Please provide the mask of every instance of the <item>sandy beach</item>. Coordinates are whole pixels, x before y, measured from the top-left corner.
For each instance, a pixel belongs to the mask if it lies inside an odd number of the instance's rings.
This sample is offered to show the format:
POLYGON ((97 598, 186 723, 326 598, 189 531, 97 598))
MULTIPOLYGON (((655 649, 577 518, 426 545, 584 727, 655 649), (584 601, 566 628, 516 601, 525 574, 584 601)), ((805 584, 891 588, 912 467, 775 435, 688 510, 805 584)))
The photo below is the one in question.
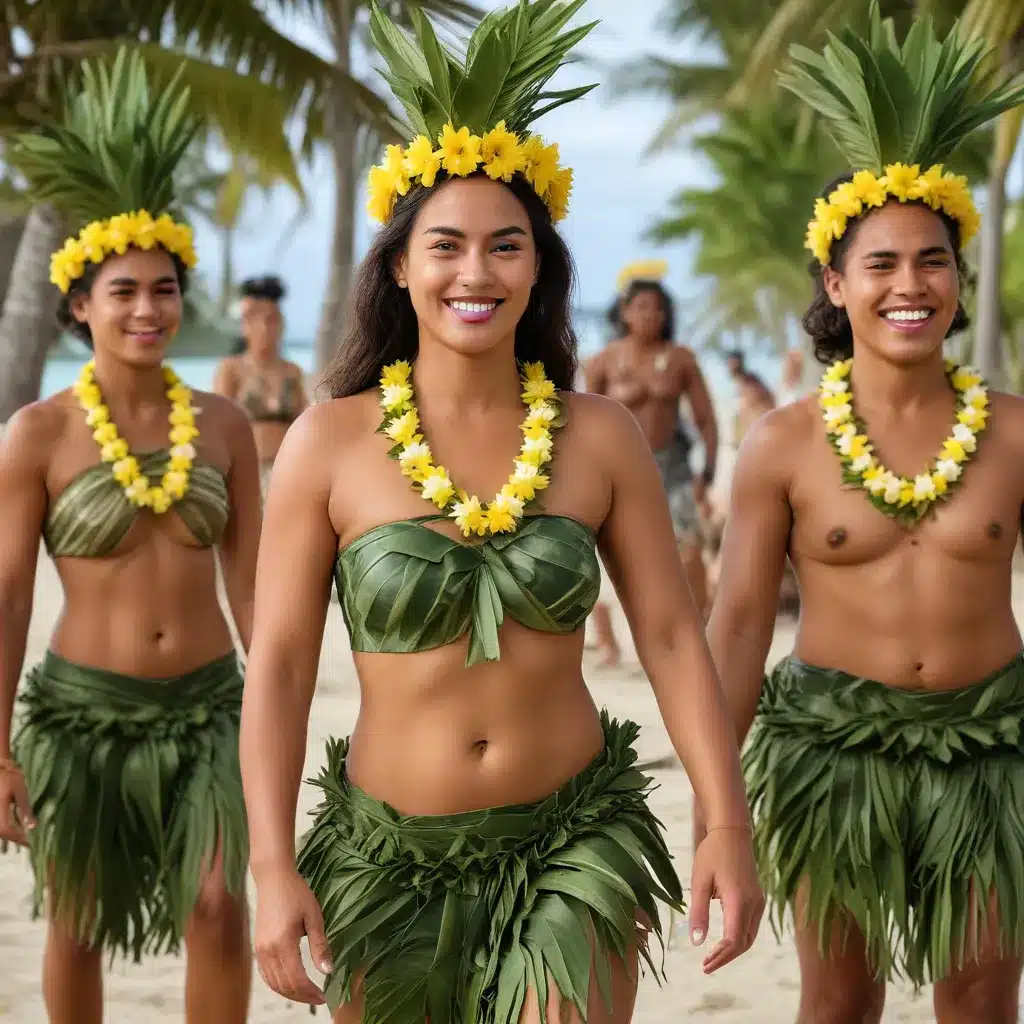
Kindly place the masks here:
MULTIPOLYGON (((690 1018, 723 1024, 793 1024, 798 996, 797 960, 787 937, 780 946, 766 924, 753 951, 709 979, 699 971, 703 950, 690 946, 684 922, 677 922, 665 961, 669 982, 662 988, 650 977, 641 980, 635 1018, 644 1024, 670 1024, 690 1018)), ((21 1024, 45 1024, 46 1018, 39 990, 44 925, 29 920, 30 873, 23 853, 0 856, 0 956, 6 964, 0 976, 0 1018, 21 1024)), ((107 1020, 116 1024, 152 1024, 183 1019, 183 960, 163 957, 138 966, 116 965, 109 972, 106 987, 107 1020)), ((322 654, 318 689, 310 726, 305 778, 317 772, 326 737, 350 732, 358 711, 358 691, 339 607, 331 604, 322 654)), ((584 671, 596 703, 641 724, 639 750, 642 760, 674 759, 651 690, 635 659, 621 615, 618 624, 624 646, 624 668, 615 672, 594 671, 589 650, 584 671)), ((664 823, 683 878, 687 881, 692 857, 690 825, 691 789, 679 766, 653 772, 659 786, 651 798, 654 811, 664 823)), ((51 562, 41 554, 26 664, 31 664, 43 654, 59 608, 62 592, 51 562)), ((266 988, 256 976, 251 1019, 256 1024, 295 1024, 310 1019, 306 1007, 288 1003, 266 988)), ((928 992, 915 999, 909 988, 894 986, 889 993, 885 1022, 924 1022, 934 1020, 928 992)), ((771 652, 772 663, 786 653, 792 644, 793 623, 780 620, 771 652)), ((317 795, 310 786, 303 786, 297 832, 302 831, 317 795)), ((1024 579, 1017 578, 1015 592, 1018 618, 1024 620, 1024 579)), ((713 918, 710 942, 720 934, 720 922, 713 918)), ((314 1019, 327 1021, 323 1011, 314 1019)))

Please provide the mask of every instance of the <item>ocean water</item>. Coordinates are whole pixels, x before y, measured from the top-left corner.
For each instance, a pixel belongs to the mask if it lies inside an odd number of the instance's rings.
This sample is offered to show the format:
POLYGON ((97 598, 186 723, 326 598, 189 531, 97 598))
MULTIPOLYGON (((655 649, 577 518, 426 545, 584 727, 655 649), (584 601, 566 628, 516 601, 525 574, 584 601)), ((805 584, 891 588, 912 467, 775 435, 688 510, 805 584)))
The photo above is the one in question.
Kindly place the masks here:
MULTIPOLYGON (((723 356, 711 351, 699 354, 700 364, 720 418, 724 419, 730 415, 735 402, 734 387, 728 376, 723 356)), ((198 390, 210 390, 221 357, 189 356, 175 359, 172 354, 168 361, 187 385, 198 390)), ((42 398, 72 385, 80 370, 83 360, 67 357, 50 359, 44 370, 42 385, 42 398)), ((777 358, 767 354, 756 354, 748 358, 749 369, 761 376, 769 387, 774 389, 778 386, 781 367, 777 358)), ((314 366, 314 350, 311 341, 297 340, 285 344, 282 355, 300 366, 306 373, 312 373, 314 366)), ((597 351, 603 339, 590 332, 581 332, 581 355, 585 357, 597 351)))

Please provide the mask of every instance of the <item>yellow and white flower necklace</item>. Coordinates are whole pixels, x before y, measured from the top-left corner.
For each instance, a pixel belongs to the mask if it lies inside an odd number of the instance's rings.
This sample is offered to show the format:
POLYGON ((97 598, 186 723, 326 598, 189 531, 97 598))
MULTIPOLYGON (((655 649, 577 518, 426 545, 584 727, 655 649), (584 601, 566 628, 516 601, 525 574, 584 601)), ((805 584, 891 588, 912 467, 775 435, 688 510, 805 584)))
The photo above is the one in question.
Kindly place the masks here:
POLYGON ((152 486, 114 424, 95 379, 95 361, 90 361, 83 368, 72 389, 81 407, 86 413, 86 422, 93 430, 93 438, 100 447, 101 461, 111 464, 112 475, 121 486, 128 500, 137 507, 150 508, 155 514, 163 514, 188 492, 192 465, 197 452, 191 442, 200 435, 195 423, 196 410, 191 405, 192 392, 170 367, 163 367, 164 380, 168 386, 166 394, 172 405, 169 418, 170 462, 159 486, 152 486))
POLYGON ((523 518, 526 506, 549 484, 549 477, 540 470, 552 457, 552 431, 565 423, 555 385, 547 378, 542 362, 527 363, 522 366, 522 399, 529 412, 520 427, 524 440, 508 481, 485 507, 478 497, 456 488, 444 467, 435 465, 430 448, 420 432, 420 420, 412 389, 410 363, 398 361, 383 368, 380 380, 381 404, 386 414, 379 430, 395 442, 388 455, 399 461, 402 473, 424 497, 450 516, 466 537, 515 532, 523 518))
POLYGON ((985 428, 989 414, 987 389, 980 375, 972 367, 962 367, 948 359, 945 365, 946 373, 956 396, 956 423, 930 469, 910 479, 893 474, 875 456, 863 423, 855 414, 849 381, 853 360, 847 359, 830 365, 821 378, 818 399, 829 440, 842 463, 844 484, 863 488, 874 506, 887 515, 907 525, 915 525, 941 500, 945 500, 960 480, 964 467, 976 449, 977 437, 985 428))

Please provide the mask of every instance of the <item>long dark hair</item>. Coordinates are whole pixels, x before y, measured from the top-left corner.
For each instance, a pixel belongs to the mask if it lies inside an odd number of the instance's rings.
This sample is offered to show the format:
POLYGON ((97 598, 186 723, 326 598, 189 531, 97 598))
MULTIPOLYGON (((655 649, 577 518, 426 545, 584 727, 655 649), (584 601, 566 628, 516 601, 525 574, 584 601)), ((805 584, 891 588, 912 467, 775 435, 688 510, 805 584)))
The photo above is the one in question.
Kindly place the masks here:
MULTIPOLYGON (((416 316, 407 290, 399 287, 394 278, 394 266, 407 244, 414 217, 435 191, 416 184, 396 205, 392 216, 376 235, 352 282, 349 314, 338 351, 318 385, 332 398, 351 396, 376 386, 383 365, 402 359, 412 362, 418 353, 419 331, 416 316)), ((505 184, 524 206, 528 215, 539 259, 539 273, 526 309, 516 328, 515 354, 518 361, 543 361, 549 379, 561 390, 572 391, 577 371, 577 340, 571 320, 571 303, 576 277, 572 255, 553 225, 547 207, 527 181, 518 174, 505 184)))
POLYGON ((660 301, 663 314, 663 327, 660 341, 673 341, 675 337, 675 303, 665 288, 658 281, 637 279, 630 282, 623 294, 618 297, 609 310, 607 318, 617 337, 623 336, 628 330, 622 315, 622 309, 632 301, 639 293, 648 292, 656 295, 660 301))
MULTIPOLYGON (((90 327, 87 322, 79 322, 73 314, 71 307, 72 299, 78 294, 89 295, 104 261, 99 263, 87 262, 84 273, 72 282, 68 292, 61 295, 56 314, 57 323, 62 329, 83 341, 90 351, 93 350, 93 341, 90 327)), ((189 277, 188 269, 176 253, 167 252, 173 263, 180 293, 183 298, 188 289, 189 277)))
MULTIPOLYGON (((846 309, 835 306, 828 295, 824 281, 824 268, 814 259, 809 265, 814 291, 812 300, 802 319, 802 325, 812 341, 815 358, 824 365, 853 356, 853 338, 852 329, 846 309)), ((967 269, 961 251, 961 234, 959 224, 941 210, 933 210, 944 224, 949 236, 962 289, 967 281, 967 269)), ((829 266, 841 273, 850 246, 864 220, 862 216, 850 221, 844 236, 832 243, 829 266)), ((946 337, 968 328, 970 320, 961 301, 958 306, 946 337)), ((853 173, 847 173, 829 183, 820 194, 825 200, 839 185, 853 180, 853 173)))

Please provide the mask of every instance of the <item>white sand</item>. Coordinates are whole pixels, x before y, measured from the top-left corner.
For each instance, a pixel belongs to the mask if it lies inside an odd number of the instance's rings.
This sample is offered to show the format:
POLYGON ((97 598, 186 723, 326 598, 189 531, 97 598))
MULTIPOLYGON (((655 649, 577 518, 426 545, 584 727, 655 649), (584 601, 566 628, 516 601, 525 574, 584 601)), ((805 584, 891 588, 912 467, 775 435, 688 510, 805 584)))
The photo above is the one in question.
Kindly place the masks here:
MULTIPOLYGON (((668 984, 662 989, 649 977, 641 982, 635 1019, 646 1024, 675 1024, 684 1019, 707 1019, 715 1024, 790 1024, 795 1018, 798 995, 798 965, 789 939, 778 945, 766 924, 753 951, 712 978, 703 977, 699 965, 704 951, 690 947, 684 924, 675 931, 667 958, 668 984)), ((23 854, 0 857, 0 976, 0 1018, 23 1024, 44 1024, 46 1019, 39 990, 44 925, 29 922, 30 874, 23 854)), ((117 1024, 150 1024, 183 1019, 183 960, 163 957, 137 966, 114 966, 106 983, 107 1020, 117 1024)), ((325 738, 350 732, 358 710, 358 693, 338 605, 331 604, 319 685, 310 726, 305 778, 318 771, 325 738)), ((632 718, 643 727, 639 743, 641 759, 671 756, 671 749, 648 684, 636 664, 623 627, 628 659, 623 671, 612 673, 589 672, 588 678, 595 700, 617 716, 632 718)), ((652 795, 652 807, 668 829, 670 846, 679 859, 680 874, 687 879, 692 854, 689 831, 691 791, 682 770, 656 771, 660 788, 652 795)), ((29 665, 43 655, 62 595, 51 563, 42 555, 27 657, 29 665)), ((304 1006, 287 1003, 265 987, 256 975, 251 1020, 257 1024, 295 1024, 310 1019, 304 1006)), ((907 988, 891 988, 885 1022, 926 1022, 934 1019, 928 994, 915 1000, 907 988)), ((787 652, 792 642, 792 627, 780 624, 771 655, 772 662, 787 652)), ((305 815, 314 803, 315 792, 303 787, 297 832, 305 828, 305 815)), ((717 919, 713 919, 711 942, 720 934, 717 919)), ((1019 617, 1024 620, 1024 601, 1017 600, 1019 617)), ((314 1019, 327 1021, 323 1010, 314 1019)))

